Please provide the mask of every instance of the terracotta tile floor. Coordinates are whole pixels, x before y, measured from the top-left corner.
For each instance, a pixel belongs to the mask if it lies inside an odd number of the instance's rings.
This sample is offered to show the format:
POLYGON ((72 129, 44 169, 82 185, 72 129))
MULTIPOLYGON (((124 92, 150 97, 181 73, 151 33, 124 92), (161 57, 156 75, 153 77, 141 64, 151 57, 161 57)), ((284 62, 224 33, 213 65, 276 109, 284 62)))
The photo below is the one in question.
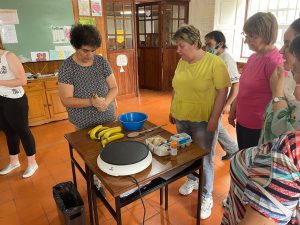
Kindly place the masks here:
MULTIPOLYGON (((0 176, 0 225, 57 225, 61 224, 59 220, 56 206, 52 196, 52 186, 60 182, 72 180, 70 162, 68 152, 68 146, 63 135, 74 130, 73 126, 66 120, 55 122, 31 128, 36 140, 37 150, 37 157, 39 169, 33 177, 26 179, 21 178, 22 174, 26 168, 26 158, 23 150, 20 155, 21 167, 17 169, 10 174, 5 176, 0 176)), ((169 186, 169 210, 165 211, 159 204, 159 193, 155 192, 145 197, 145 203, 147 211, 145 224, 150 225, 194 225, 196 221, 195 217, 196 213, 196 205, 197 195, 195 191, 189 196, 183 197, 178 194, 178 189, 185 179, 182 179, 169 186)), ((136 98, 132 98, 118 101, 118 114, 128 111, 143 111, 149 115, 149 120, 157 125, 168 123, 168 115, 169 111, 171 94, 164 92, 155 92, 142 89, 140 99, 136 98)), ((200 224, 207 225, 215 225, 220 224, 223 211, 221 203, 226 196, 229 186, 229 161, 221 161, 221 156, 225 154, 218 145, 214 161, 215 163, 214 205, 211 217, 206 220, 202 220, 200 224)), ((139 200, 122 209, 122 219, 124 225, 135 225, 140 224, 143 216, 143 209, 139 200)), ((105 208, 99 200, 99 219, 101 225, 109 225, 116 224, 113 218, 105 208)), ((8 163, 8 157, 7 148, 4 135, 0 132, 0 168, 2 168, 8 163)), ((89 224, 86 188, 83 178, 78 173, 78 189, 85 202, 85 206, 87 213, 87 224, 89 224)), ((223 123, 228 129, 231 135, 235 138, 235 130, 226 123, 226 116, 224 116, 223 123)), ((176 127, 170 124, 164 128, 174 133, 176 127)), ((112 201, 112 197, 108 196, 112 201)))

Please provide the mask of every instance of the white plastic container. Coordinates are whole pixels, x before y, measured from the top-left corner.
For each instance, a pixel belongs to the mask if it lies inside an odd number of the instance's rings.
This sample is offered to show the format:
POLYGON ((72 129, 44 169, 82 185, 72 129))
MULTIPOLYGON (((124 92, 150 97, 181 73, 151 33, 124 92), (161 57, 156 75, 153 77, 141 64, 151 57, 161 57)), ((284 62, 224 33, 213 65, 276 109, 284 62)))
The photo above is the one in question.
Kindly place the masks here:
POLYGON ((159 156, 166 156, 170 154, 169 149, 169 144, 168 144, 166 139, 158 135, 153 137, 148 138, 145 140, 145 144, 148 146, 150 151, 155 154, 159 156))
POLYGON ((177 141, 179 147, 183 148, 190 145, 192 141, 191 136, 186 133, 180 133, 173 135, 170 137, 170 141, 175 140, 177 141))

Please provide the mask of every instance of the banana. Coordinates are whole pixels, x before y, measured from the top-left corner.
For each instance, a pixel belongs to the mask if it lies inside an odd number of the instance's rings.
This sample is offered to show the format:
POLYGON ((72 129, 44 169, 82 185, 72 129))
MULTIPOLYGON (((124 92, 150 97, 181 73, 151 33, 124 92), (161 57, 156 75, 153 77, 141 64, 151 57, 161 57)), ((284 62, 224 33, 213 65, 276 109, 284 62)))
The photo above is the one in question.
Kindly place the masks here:
POLYGON ((103 134, 109 130, 110 129, 112 128, 107 127, 103 127, 104 129, 99 132, 97 136, 97 139, 100 139, 103 135, 103 134))
POLYGON ((88 130, 88 134, 89 134, 91 139, 93 140, 97 139, 95 135, 97 131, 103 127, 102 125, 99 125, 93 128, 89 131, 88 130))
MULTIPOLYGON (((121 131, 121 127, 119 126, 115 127, 114 127, 106 129, 102 131, 98 134, 98 139, 104 140, 102 139, 104 139, 104 135, 108 132, 112 132, 111 131, 116 129, 116 127, 118 131, 117 132, 119 132, 121 131)), ((109 134, 116 133, 116 132, 115 132, 113 132, 109 134)), ((107 138, 109 136, 111 136, 109 135, 107 136, 105 137, 107 138)))
POLYGON ((106 139, 112 135, 112 134, 121 132, 122 130, 123 129, 119 126, 112 128, 108 130, 108 131, 103 134, 104 139, 106 139))
POLYGON ((125 135, 122 133, 114 133, 114 134, 105 139, 101 141, 103 147, 104 147, 109 143, 116 140, 123 138, 124 138, 125 135))

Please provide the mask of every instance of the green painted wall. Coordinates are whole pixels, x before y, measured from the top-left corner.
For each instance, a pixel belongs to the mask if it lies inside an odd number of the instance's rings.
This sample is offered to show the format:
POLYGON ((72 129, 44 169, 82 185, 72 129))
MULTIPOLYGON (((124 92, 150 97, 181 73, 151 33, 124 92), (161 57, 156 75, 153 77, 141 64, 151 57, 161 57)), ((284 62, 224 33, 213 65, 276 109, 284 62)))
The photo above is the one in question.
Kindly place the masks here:
POLYGON ((19 43, 11 44, 6 44, 5 48, 13 52, 18 56, 22 55, 31 60, 31 56, 30 53, 34 51, 45 51, 54 50, 55 46, 66 45, 69 44, 53 44, 51 28, 52 25, 57 26, 73 25, 74 23, 72 4, 72 0, 0 0, 0 9, 16 9, 18 14, 19 24, 15 24, 18 42, 19 43))

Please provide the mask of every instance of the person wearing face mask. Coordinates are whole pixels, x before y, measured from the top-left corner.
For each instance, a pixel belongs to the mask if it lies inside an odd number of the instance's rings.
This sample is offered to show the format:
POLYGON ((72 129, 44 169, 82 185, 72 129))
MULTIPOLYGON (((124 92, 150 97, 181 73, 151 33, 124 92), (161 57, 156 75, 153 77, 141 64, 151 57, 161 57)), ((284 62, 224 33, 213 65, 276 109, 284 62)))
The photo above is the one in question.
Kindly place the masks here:
MULTIPOLYGON (((225 49, 227 48, 226 43, 226 39, 224 35, 221 31, 213 31, 205 35, 205 41, 206 51, 211 53, 217 55, 223 59, 227 67, 230 76, 231 82, 231 86, 230 91, 228 96, 223 110, 223 114, 228 114, 230 110, 230 106, 236 97, 238 93, 239 85, 239 81, 240 75, 238 71, 236 62, 232 57, 225 49)), ((231 158, 234 154, 239 149, 237 143, 233 141, 225 128, 223 126, 220 118, 218 129, 218 141, 219 143, 226 153, 226 155, 222 157, 222 160, 226 160, 231 158)))
POLYGON ((299 149, 300 143, 300 122, 299 124, 300 116, 300 52, 300 19, 296 19, 290 26, 284 34, 284 45, 280 50, 285 60, 284 65, 284 69, 290 71, 287 78, 282 67, 277 67, 275 72, 271 78, 271 83, 272 95, 275 96, 267 108, 260 142, 264 144, 239 151, 233 158, 230 166, 231 184, 225 207, 221 225, 251 225, 262 224, 269 225, 282 224, 296 225, 300 224, 300 153, 299 149))
POLYGON ((274 44, 277 38, 278 28, 278 24, 274 15, 269 12, 258 12, 249 18, 245 23, 243 29, 245 37, 245 42, 254 53, 249 58, 245 66, 244 66, 240 80, 240 87, 237 97, 231 107, 228 118, 228 122, 234 127, 236 126, 237 139, 240 150, 248 147, 257 146, 260 137, 261 129, 264 117, 264 111, 271 99, 272 99, 271 82, 270 77, 277 72, 276 70, 277 66, 283 64, 283 58, 279 51, 274 44))

